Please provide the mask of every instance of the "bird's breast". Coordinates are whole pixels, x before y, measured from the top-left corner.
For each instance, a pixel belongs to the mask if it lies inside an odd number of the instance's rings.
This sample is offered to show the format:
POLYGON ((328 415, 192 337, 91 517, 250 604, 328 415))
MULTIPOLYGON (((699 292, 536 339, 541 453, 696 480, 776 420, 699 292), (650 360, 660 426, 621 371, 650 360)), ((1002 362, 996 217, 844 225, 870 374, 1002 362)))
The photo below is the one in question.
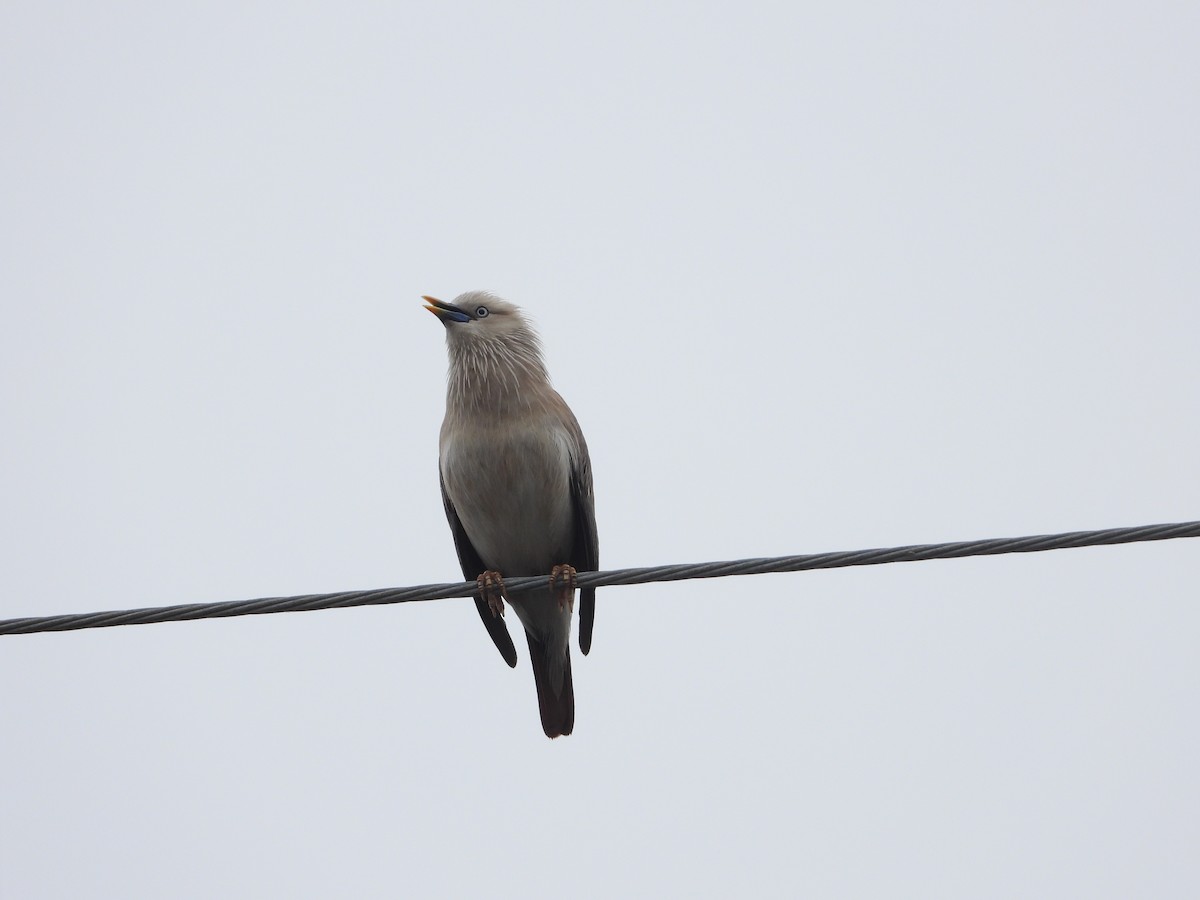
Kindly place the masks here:
POLYGON ((440 467, 447 492, 472 543, 486 566, 509 576, 544 574, 567 559, 573 542, 573 522, 570 486, 571 456, 569 435, 554 419, 539 418, 519 426, 447 420, 442 430, 440 467))

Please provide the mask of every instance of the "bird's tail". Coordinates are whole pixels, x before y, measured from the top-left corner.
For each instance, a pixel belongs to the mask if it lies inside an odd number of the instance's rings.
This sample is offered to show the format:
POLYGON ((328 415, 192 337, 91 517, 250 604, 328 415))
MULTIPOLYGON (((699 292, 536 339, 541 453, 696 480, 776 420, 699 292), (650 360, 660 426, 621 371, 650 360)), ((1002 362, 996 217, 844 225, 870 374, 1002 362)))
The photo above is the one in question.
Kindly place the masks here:
POLYGON ((569 646, 563 646, 561 653, 550 643, 543 643, 527 631, 526 633, 532 664, 542 726, 546 735, 551 738, 572 734, 574 719, 574 698, 569 646))

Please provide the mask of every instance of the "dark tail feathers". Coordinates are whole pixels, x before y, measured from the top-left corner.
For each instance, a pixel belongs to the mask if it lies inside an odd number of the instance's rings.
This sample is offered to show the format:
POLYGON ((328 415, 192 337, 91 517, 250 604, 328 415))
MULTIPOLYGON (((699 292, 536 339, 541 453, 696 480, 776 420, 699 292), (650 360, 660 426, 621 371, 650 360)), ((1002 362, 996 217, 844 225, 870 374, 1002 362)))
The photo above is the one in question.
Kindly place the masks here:
POLYGON ((569 648, 564 648, 564 655, 560 663, 551 649, 526 632, 537 692, 542 728, 549 738, 572 734, 574 720, 574 697, 569 648), (559 689, 555 690, 556 682, 559 689))

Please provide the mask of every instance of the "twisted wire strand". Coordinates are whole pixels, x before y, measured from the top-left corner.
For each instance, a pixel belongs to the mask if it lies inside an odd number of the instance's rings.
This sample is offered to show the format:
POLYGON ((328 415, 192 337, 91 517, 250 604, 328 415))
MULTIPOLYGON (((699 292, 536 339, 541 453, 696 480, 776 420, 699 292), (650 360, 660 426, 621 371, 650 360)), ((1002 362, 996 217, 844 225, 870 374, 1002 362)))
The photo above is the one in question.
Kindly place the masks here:
MULTIPOLYGON (((1174 539, 1200 536, 1200 521, 1030 536, 788 556, 634 568, 578 573, 578 587, 597 587, 784 572, 1017 553, 1174 539)), ((478 592, 474 581, 211 603, 0 620, 0 635, 9 635, 287 612, 294 612, 470 597, 478 592)), ((504 579, 509 593, 546 585, 549 575, 504 579)))

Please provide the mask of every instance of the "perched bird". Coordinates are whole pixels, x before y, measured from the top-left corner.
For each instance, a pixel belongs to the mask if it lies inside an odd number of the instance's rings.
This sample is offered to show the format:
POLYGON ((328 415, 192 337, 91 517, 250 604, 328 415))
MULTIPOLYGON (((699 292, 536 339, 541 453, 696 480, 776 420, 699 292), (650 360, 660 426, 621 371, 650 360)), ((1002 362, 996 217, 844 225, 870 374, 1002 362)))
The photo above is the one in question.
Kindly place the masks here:
MULTIPOLYGON (((478 581, 477 611, 508 666, 516 667, 517 654, 502 617, 506 598, 524 627, 532 663, 542 726, 548 738, 572 733, 574 721, 574 701, 569 642, 576 572, 598 570, 598 543, 590 460, 584 437, 575 416, 550 383, 537 335, 518 307, 485 291, 463 293, 451 303, 424 296, 426 307, 445 325, 449 357, 446 412, 440 434, 439 463, 443 501, 464 577, 478 581), (548 574, 547 587, 507 594, 502 578, 548 574)), ((594 613, 594 587, 580 591, 579 645, 585 656, 590 650, 594 613)))

